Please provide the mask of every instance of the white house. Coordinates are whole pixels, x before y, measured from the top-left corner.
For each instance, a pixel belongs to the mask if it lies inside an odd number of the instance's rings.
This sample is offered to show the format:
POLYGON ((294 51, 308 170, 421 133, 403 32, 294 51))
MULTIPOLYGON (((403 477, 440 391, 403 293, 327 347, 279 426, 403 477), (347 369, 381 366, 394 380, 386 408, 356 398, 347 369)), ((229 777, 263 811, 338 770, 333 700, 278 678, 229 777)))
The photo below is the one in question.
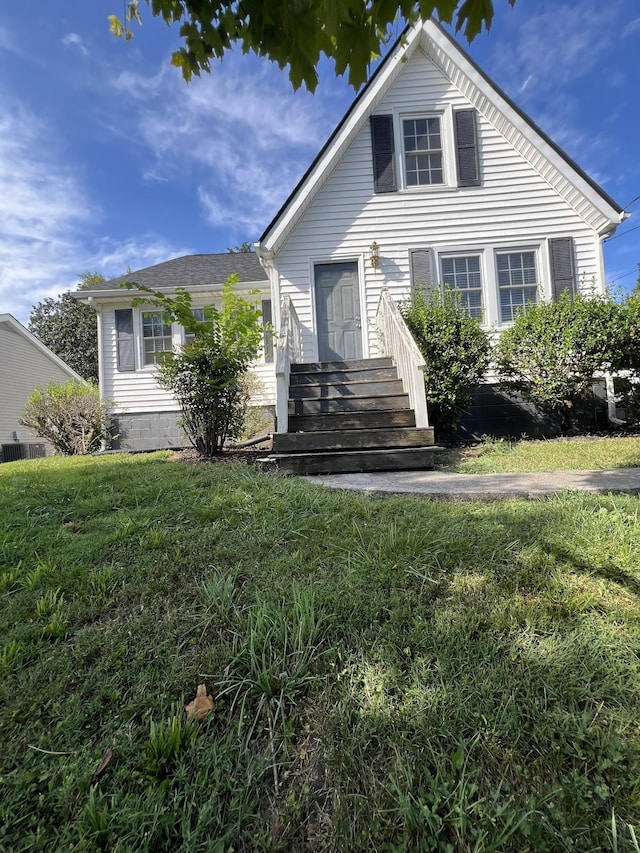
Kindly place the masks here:
MULTIPOLYGON (((177 288, 186 288, 192 295, 194 311, 220 300, 223 283, 234 273, 239 278, 237 293, 251 293, 250 298, 261 302, 265 321, 271 324, 271 304, 268 278, 255 253, 225 253, 186 256, 126 274, 86 290, 75 292, 75 297, 93 306, 97 313, 99 353, 99 380, 102 396, 114 404, 114 432, 120 436, 119 446, 124 449, 152 449, 187 444, 184 434, 178 423, 180 410, 172 395, 157 384, 155 365, 158 353, 176 348, 188 341, 184 329, 176 323, 168 325, 163 322, 163 312, 150 304, 131 304, 148 295, 139 289, 122 287, 125 281, 175 295, 177 288)), ((268 345, 253 368, 261 385, 254 403, 273 407, 275 400, 273 352, 268 345)))
POLYGON ((85 381, 10 314, 0 314, 0 461, 9 461, 43 455, 50 450, 49 444, 19 424, 27 399, 36 387, 44 388, 51 382, 64 384, 73 379, 79 382, 85 381))
MULTIPOLYGON (((266 402, 275 402, 280 452, 307 451, 307 439, 283 440, 285 433, 319 431, 325 434, 342 426, 356 430, 381 428, 383 418, 374 412, 405 406, 397 385, 388 386, 395 402, 378 402, 375 381, 398 381, 385 373, 368 376, 374 385, 345 385, 346 381, 364 382, 366 376, 335 375, 335 369, 291 379, 302 363, 358 361, 391 355, 415 420, 396 426, 428 428, 428 413, 420 397, 419 365, 398 322, 393 303, 406 297, 412 287, 439 281, 458 291, 465 308, 488 328, 498 332, 512 321, 517 308, 540 298, 555 299, 564 289, 605 292, 602 243, 626 216, 620 207, 492 82, 438 24, 428 20, 409 29, 386 57, 257 243, 256 252, 268 279, 256 270, 249 275, 261 287, 279 338, 276 364, 260 363, 266 402), (358 395, 369 417, 357 423, 347 415, 358 395), (308 405, 302 392, 289 390, 289 385, 316 385, 308 405), (314 424, 304 415, 342 415, 314 424)), ((145 309, 133 309, 129 331, 136 357, 126 369, 118 364, 118 343, 122 335, 114 310, 128 303, 107 284, 104 289, 82 292, 99 308, 103 392, 126 411, 144 413, 169 411, 170 402, 154 384, 151 357, 146 355, 145 309)), ((396 440, 377 434, 368 449, 390 449, 396 440)), ((205 282, 175 281, 205 297, 205 282)), ((159 334, 167 347, 180 341, 180 331, 159 334)), ((371 369, 387 371, 387 362, 369 363, 371 369)), ((339 448, 347 450, 354 443, 347 439, 339 448)), ((143 273, 162 272, 162 264, 143 273)))

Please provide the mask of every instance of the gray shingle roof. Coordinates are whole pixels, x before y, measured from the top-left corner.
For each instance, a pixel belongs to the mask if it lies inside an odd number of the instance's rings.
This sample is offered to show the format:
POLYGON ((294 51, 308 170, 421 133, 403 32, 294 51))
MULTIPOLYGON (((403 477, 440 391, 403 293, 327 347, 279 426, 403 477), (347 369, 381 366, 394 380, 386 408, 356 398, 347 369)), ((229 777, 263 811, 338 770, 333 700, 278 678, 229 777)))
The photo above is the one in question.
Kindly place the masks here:
POLYGON ((92 287, 91 291, 111 290, 116 289, 122 282, 130 282, 161 290, 172 290, 178 287, 186 288, 205 285, 220 286, 231 274, 238 274, 240 282, 253 282, 269 280, 256 254, 252 252, 228 253, 221 254, 211 254, 189 255, 167 261, 156 265, 131 272, 92 287))

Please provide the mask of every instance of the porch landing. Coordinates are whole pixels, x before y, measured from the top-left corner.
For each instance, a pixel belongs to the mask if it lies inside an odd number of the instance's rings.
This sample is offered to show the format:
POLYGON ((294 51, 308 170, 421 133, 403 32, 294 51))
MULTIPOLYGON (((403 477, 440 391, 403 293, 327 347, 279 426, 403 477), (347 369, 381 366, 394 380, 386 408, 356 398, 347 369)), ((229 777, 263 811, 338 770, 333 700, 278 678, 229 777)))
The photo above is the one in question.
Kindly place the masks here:
POLYGON ((433 429, 429 427, 416 428, 415 416, 391 358, 377 358, 365 360, 291 364, 288 411, 288 432, 274 434, 272 455, 262 460, 262 465, 293 474, 349 473, 432 469, 435 448, 433 429))

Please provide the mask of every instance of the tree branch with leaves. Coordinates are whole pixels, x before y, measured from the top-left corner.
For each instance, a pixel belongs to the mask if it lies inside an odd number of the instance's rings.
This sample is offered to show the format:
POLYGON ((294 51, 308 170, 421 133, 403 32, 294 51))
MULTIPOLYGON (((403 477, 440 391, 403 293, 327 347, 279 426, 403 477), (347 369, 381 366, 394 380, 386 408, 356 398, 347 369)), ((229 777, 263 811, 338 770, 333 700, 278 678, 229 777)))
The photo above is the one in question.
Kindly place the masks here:
MULTIPOLYGON (((304 85, 313 93, 318 82, 318 65, 323 56, 333 60, 337 76, 348 72, 349 83, 357 90, 368 78, 371 63, 383 53, 393 27, 399 22, 413 23, 435 17, 449 25, 455 20, 455 32, 462 32, 469 42, 492 23, 494 12, 492 0, 402 0, 394 2, 387 0, 244 0, 240 3, 230 0, 146 0, 152 14, 170 25, 178 25, 183 46, 172 54, 172 64, 180 68, 185 80, 209 71, 213 60, 220 59, 237 44, 244 53, 252 52, 276 62, 280 68, 288 67, 290 80, 295 90, 304 85)), ((124 21, 116 15, 110 15, 111 30, 115 35, 128 39, 133 36, 132 23, 143 24, 139 0, 130 0, 124 21)), ((512 7, 516 0, 506 0, 512 7)))

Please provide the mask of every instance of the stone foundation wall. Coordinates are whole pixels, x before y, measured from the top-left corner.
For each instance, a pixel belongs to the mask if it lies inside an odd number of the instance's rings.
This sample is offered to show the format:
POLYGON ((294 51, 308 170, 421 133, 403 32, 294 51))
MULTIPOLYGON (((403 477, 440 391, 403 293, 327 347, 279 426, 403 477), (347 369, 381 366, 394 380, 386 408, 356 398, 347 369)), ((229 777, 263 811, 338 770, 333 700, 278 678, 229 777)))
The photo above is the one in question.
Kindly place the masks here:
POLYGON ((180 416, 178 412, 151 412, 151 413, 119 414, 112 417, 112 431, 119 437, 112 442, 112 449, 129 450, 145 450, 162 449, 170 447, 186 447, 190 444, 183 430, 177 423, 180 416))
MULTIPOLYGON (((111 443, 111 450, 150 450, 192 446, 183 429, 177 423, 180 417, 180 412, 153 412, 151 413, 119 414, 112 416, 112 432, 120 437, 111 443)), ((251 427, 260 433, 273 432, 275 415, 273 406, 250 407, 247 420, 251 427)))

